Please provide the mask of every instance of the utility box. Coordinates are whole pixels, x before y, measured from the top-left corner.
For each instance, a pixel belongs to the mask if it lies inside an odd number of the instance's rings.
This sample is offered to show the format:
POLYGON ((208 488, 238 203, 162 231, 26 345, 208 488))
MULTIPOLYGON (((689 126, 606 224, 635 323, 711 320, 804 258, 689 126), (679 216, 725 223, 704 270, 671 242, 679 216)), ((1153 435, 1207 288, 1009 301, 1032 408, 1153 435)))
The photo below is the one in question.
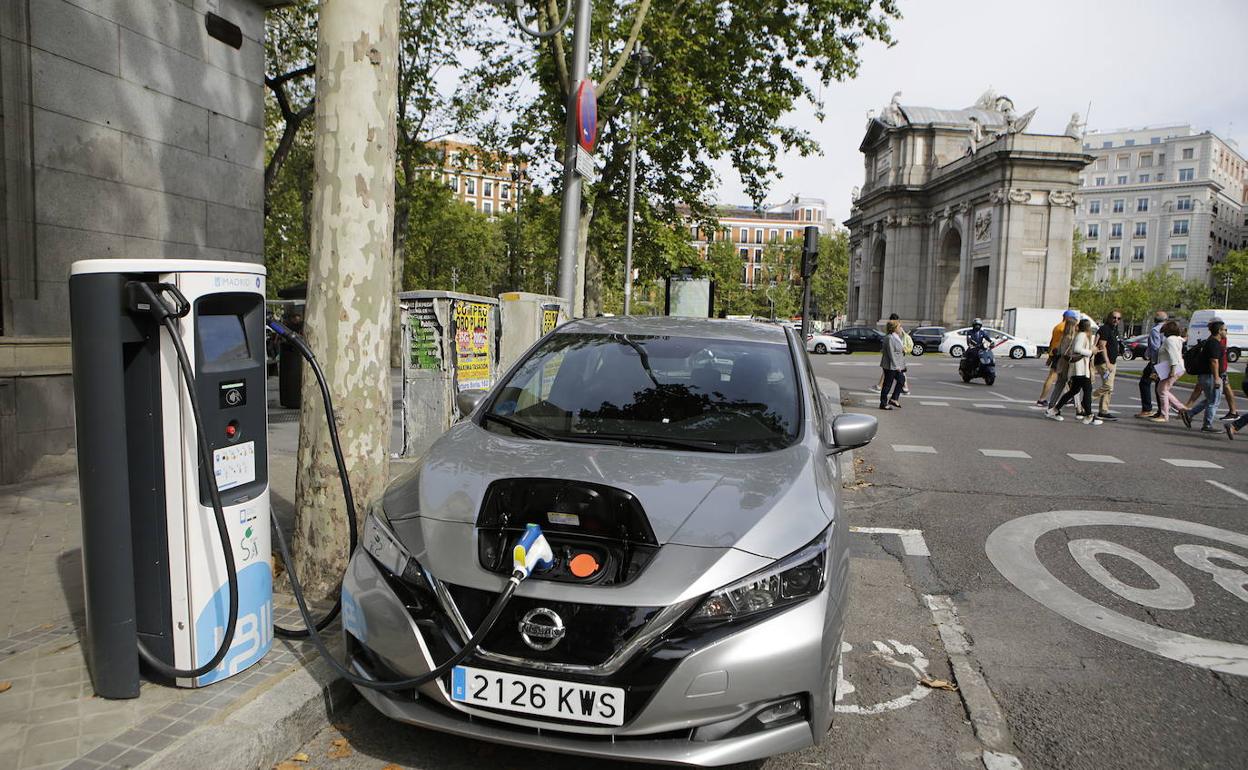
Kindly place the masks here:
POLYGON ((508 292, 499 295, 499 310, 501 333, 499 360, 499 372, 505 372, 539 339, 556 327, 568 320, 568 302, 561 297, 524 292, 508 292))
POLYGON ((464 390, 491 387, 497 374, 498 348, 498 300, 488 297, 452 292, 422 290, 399 293, 398 298, 404 355, 402 389, 403 457, 419 456, 459 418, 455 408, 455 395, 464 390))
POLYGON ((706 318, 713 317, 714 297, 714 283, 708 279, 694 278, 683 275, 668 276, 666 283, 665 315, 674 316, 706 318))

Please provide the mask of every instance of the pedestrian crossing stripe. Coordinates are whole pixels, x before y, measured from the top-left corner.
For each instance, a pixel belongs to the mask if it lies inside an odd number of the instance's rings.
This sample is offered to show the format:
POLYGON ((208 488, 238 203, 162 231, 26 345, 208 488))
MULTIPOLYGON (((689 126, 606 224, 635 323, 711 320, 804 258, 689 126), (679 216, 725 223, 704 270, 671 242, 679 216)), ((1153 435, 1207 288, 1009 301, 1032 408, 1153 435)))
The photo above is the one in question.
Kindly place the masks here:
POLYGON ((1122 460, 1113 456, 1096 454, 1068 453, 1068 456, 1077 461, 1081 462, 1100 463, 1123 464, 1122 460))
POLYGON ((1220 471, 1224 467, 1210 461, 1175 458, 1162 458, 1163 462, 1168 463, 1177 467, 1190 468, 1216 469, 1220 471))

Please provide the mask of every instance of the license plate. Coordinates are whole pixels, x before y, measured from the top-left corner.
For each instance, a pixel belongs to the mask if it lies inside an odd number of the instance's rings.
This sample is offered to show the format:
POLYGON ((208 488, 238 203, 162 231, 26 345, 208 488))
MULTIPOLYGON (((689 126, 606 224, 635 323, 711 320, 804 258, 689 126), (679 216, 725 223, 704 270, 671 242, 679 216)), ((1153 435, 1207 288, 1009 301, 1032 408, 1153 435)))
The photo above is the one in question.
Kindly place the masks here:
POLYGON ((570 682, 458 666, 452 669, 451 686, 451 698, 458 702, 529 714, 607 725, 619 726, 623 724, 624 689, 570 682))

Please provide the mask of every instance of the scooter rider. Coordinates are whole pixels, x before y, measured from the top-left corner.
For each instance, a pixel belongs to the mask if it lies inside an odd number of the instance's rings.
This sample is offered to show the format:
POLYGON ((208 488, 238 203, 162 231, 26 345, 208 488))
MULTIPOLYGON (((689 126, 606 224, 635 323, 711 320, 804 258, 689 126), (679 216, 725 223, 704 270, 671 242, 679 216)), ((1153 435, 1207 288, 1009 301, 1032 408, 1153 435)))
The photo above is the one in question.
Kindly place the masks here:
POLYGON ((981 319, 975 318, 972 324, 971 331, 967 333, 966 337, 968 350, 972 349, 979 350, 986 347, 985 343, 990 341, 990 335, 983 329, 981 319))

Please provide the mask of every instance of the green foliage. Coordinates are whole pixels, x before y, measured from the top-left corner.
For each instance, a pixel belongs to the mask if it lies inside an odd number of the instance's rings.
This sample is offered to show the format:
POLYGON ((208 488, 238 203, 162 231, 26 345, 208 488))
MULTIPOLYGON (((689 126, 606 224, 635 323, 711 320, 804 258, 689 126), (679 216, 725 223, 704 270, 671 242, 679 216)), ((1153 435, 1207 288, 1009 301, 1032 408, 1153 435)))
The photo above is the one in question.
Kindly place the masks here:
POLYGON ((1224 259, 1212 268, 1213 286, 1212 303, 1221 307, 1225 300, 1227 308, 1248 309, 1248 250, 1237 250, 1227 254, 1224 259), (1229 276, 1232 282, 1228 297, 1224 282, 1229 276))
POLYGON ((838 228, 830 235, 821 235, 819 249, 818 268, 812 280, 812 305, 815 309, 813 317, 829 320, 846 312, 849 275, 849 232, 838 228))
POLYGON ((1077 226, 1073 231, 1072 244, 1072 262, 1071 275, 1072 287, 1078 287, 1090 281, 1094 275, 1100 259, 1099 251, 1095 250, 1087 252, 1084 247, 1084 235, 1077 226))
POLYGON ((1087 280, 1071 291, 1070 304, 1098 320, 1103 318, 1113 309, 1121 310, 1128 327, 1144 324, 1155 310, 1164 309, 1174 316, 1189 317, 1194 310, 1209 307, 1210 293, 1208 286, 1198 279, 1186 280, 1164 267, 1158 267, 1134 279, 1119 277, 1098 283, 1087 280))

